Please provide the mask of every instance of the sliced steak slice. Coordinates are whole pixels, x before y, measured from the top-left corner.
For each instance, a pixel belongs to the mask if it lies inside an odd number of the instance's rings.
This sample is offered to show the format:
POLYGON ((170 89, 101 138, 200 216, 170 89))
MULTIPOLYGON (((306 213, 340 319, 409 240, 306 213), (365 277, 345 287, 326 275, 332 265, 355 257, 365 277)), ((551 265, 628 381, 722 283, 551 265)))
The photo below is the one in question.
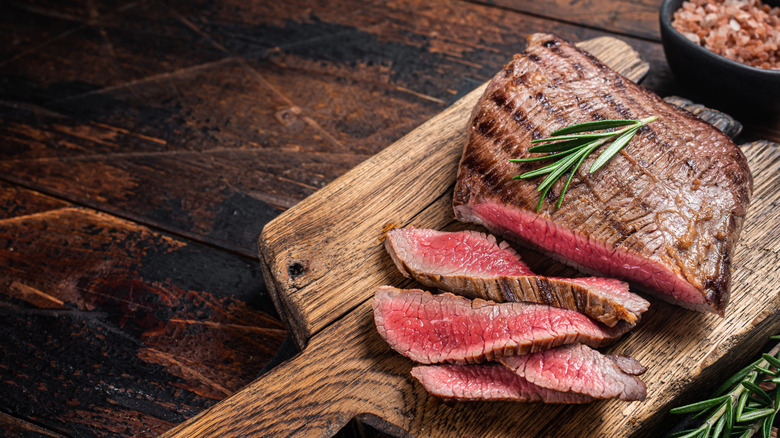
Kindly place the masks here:
POLYGON ((392 230, 386 234, 385 246, 398 268, 405 276, 415 279, 426 286, 439 288, 472 298, 480 298, 497 302, 513 302, 524 301, 577 310, 609 326, 614 326, 620 319, 634 324, 649 306, 649 302, 628 291, 628 284, 618 280, 594 277, 571 279, 537 276, 525 265, 515 251, 505 242, 498 243, 494 236, 474 231, 444 232, 427 229, 405 228, 392 230))
POLYGON ((403 290, 388 286, 381 286, 377 291, 373 300, 374 317, 378 332, 393 349, 414 361, 427 364, 444 362, 461 363, 478 363, 503 357, 538 351, 569 343, 580 342, 596 347, 612 343, 632 327, 623 321, 614 327, 608 327, 576 311, 529 303, 495 303, 478 299, 472 300, 448 293, 434 295, 417 289, 403 290))
POLYGON ((508 400, 524 402, 563 403, 587 403, 596 399, 589 396, 580 394, 555 391, 532 384, 501 364, 491 363, 476 365, 432 365, 420 366, 412 368, 411 373, 423 386, 430 394, 445 400, 471 401, 484 400, 490 401, 499 400, 508 400))
POLYGON ((635 374, 644 372, 645 368, 634 359, 624 356, 619 356, 615 359, 581 344, 572 344, 527 355, 508 357, 499 360, 517 374, 534 384, 552 390, 587 395, 597 399, 616 398, 628 401, 646 399, 646 385, 635 374))
POLYGON ((726 135, 687 112, 668 104, 652 93, 627 80, 578 48, 552 35, 536 34, 529 36, 527 48, 494 77, 471 115, 468 139, 460 162, 453 202, 455 215, 461 221, 482 224, 492 232, 541 250, 584 271, 631 281, 667 300, 688 308, 723 314, 729 299, 732 256, 744 221, 752 188, 752 178, 744 154, 726 135), (553 131, 576 123, 601 119, 636 119, 656 115, 659 119, 640 129, 635 137, 597 173, 587 173, 598 153, 591 154, 575 173, 560 209, 554 206, 567 178, 561 178, 551 189, 538 214, 539 193, 536 189, 543 177, 512 180, 514 176, 539 167, 539 162, 511 163, 508 159, 529 157, 530 140, 547 137, 553 131))

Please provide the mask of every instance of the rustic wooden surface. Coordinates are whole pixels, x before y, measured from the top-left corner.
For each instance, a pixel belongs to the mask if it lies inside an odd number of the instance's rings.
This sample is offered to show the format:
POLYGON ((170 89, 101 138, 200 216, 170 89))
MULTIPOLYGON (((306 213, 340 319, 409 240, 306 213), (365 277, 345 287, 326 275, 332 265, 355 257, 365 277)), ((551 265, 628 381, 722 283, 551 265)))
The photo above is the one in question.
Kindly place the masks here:
MULTIPOLYGON (((457 403, 452 408, 436 403, 408 373, 414 363, 389 349, 374 328, 370 299, 378 285, 407 285, 382 246, 383 233, 392 225, 442 229, 464 227, 454 221, 451 206, 452 189, 465 135, 464 124, 484 88, 480 87, 388 148, 269 223, 260 238, 260 249, 273 295, 300 343, 309 343, 300 355, 172 432, 169 436, 285 436, 291 431, 300 436, 328 436, 356 415, 371 416, 378 428, 390 433, 402 430, 421 437, 478 436, 649 436, 657 433, 667 410, 732 364, 735 351, 754 352, 771 333, 780 330, 780 295, 769 287, 780 280, 774 268, 779 262, 780 231, 769 225, 777 221, 772 210, 780 200, 776 187, 780 180, 780 145, 766 142, 743 146, 755 176, 755 189, 748 221, 735 256, 733 299, 726 318, 687 311, 655 300, 639 328, 609 349, 610 353, 632 355, 650 369, 643 377, 648 386, 648 400, 641 402, 608 401, 582 406, 544 406, 513 403, 457 403)), ((591 52, 636 80, 645 70, 636 53, 619 40, 602 38, 582 44, 591 52)), ((532 255, 534 269, 546 275, 575 275, 573 271, 532 255)))
MULTIPOLYGON (((672 78, 658 40, 654 1, 558 1, 542 10, 531 0, 484 2, 402 0, 398 1, 164 1, 13 0, 0 3, 0 305, 4 320, 0 350, 0 430, 11 436, 150 436, 159 434, 245 386, 266 366, 286 334, 262 280, 255 242, 264 224, 403 136, 482 84, 521 47, 525 33, 546 30, 577 41, 604 35, 619 35, 652 64, 645 86, 662 94, 689 95, 672 78)), ((776 115, 743 118, 744 139, 780 139, 776 115)), ((350 423, 346 435, 372 434, 370 414, 350 423)))

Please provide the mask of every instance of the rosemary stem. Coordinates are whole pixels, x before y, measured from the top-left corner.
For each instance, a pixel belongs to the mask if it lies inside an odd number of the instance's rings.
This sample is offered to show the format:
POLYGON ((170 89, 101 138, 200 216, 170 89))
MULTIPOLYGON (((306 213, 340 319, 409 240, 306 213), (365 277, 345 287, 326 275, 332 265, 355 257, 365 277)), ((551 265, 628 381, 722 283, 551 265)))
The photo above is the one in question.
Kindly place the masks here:
MULTIPOLYGON (((717 422, 726 412, 728 408, 727 403, 734 404, 746 389, 743 385, 737 384, 729 394, 730 400, 720 406, 716 411, 711 414, 703 424, 708 428, 713 427, 717 422)), ((771 356, 776 356, 780 351, 780 342, 767 353, 771 356)), ((753 436, 760 428, 762 424, 761 420, 752 425, 752 432, 750 436, 753 436)), ((755 371, 748 374, 743 380, 748 379, 752 381, 757 377, 757 373, 755 371)), ((769 363, 765 360, 763 360, 757 364, 760 367, 768 367, 769 363)))
POLYGON ((711 414, 703 424, 708 425, 706 426, 710 427, 714 426, 720 418, 725 414, 728 409, 727 404, 732 404, 736 402, 744 389, 740 384, 738 390, 739 391, 735 391, 730 394, 729 393, 730 399, 721 405, 718 410, 711 414))
POLYGON ((750 429, 751 431, 749 435, 747 436, 754 436, 761 428, 763 424, 763 422, 761 421, 756 421, 751 427, 750 429))
POLYGON ((658 118, 659 117, 654 115, 640 120, 638 124, 640 127, 648 124, 658 119, 658 118))

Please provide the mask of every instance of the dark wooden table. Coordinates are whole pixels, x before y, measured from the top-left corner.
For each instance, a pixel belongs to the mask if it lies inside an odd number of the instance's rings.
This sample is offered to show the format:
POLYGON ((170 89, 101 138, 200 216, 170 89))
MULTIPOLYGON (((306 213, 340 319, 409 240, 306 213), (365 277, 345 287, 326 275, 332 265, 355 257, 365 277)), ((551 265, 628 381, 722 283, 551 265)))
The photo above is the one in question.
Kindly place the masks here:
MULTIPOLYGON (((152 436, 163 432, 231 394, 295 351, 289 344, 280 349, 287 333, 267 294, 257 257, 256 240, 265 223, 439 112, 489 78, 524 45, 524 35, 536 31, 553 32, 574 41, 610 34, 624 39, 652 64, 644 85, 662 95, 689 95, 670 73, 658 38, 657 11, 661 0, 499 0, 487 2, 404 0, 253 1, 146 1, 34 0, 0 2, 0 315, 0 429, 12 436, 152 436)), ((776 115, 745 118, 744 139, 780 139, 776 115)), ((372 433, 367 427, 353 422, 342 435, 372 433)))

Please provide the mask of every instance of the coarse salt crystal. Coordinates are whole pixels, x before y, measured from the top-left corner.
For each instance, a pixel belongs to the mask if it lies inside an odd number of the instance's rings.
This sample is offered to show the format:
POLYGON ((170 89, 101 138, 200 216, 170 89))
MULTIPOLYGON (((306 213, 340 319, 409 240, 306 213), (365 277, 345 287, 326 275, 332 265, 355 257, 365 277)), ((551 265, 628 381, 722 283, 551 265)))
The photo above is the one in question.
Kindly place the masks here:
POLYGON ((701 27, 705 28, 709 28, 714 26, 717 22, 717 15, 714 13, 710 13, 705 16, 701 22, 701 27))
POLYGON ((780 8, 766 5, 757 0, 688 0, 675 12, 672 25, 688 39, 714 52, 746 64, 763 68, 780 69, 780 18, 780 8))

